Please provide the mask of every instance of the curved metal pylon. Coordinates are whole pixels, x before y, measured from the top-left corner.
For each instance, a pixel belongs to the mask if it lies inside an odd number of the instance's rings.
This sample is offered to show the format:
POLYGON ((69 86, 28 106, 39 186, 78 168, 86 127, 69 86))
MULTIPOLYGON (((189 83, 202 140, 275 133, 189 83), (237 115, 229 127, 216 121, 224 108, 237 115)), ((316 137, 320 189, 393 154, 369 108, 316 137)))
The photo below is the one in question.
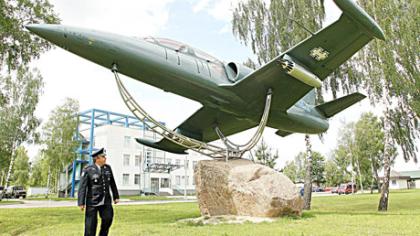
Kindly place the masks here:
POLYGON ((258 127, 257 131, 247 144, 243 145, 238 145, 234 144, 227 139, 216 126, 216 132, 225 144, 226 148, 221 147, 203 142, 180 134, 168 128, 150 116, 133 98, 126 89, 118 75, 118 71, 114 63, 112 70, 115 76, 116 81, 121 97, 126 105, 133 114, 136 117, 153 131, 165 138, 179 145, 215 159, 232 159, 241 158, 244 153, 252 149, 261 137, 262 134, 267 122, 271 103, 271 91, 270 89, 267 95, 265 109, 260 123, 258 127))

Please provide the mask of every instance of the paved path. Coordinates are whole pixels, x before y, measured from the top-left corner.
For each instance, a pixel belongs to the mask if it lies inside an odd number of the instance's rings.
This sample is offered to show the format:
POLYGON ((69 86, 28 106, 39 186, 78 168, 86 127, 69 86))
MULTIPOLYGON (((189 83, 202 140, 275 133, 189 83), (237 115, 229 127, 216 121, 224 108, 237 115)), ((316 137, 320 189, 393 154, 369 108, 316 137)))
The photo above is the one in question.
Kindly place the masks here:
MULTIPOLYGON (((0 209, 5 208, 13 209, 14 208, 38 208, 61 207, 77 207, 77 201, 65 201, 43 200, 21 200, 16 202, 16 204, 0 204, 0 209), (24 202, 22 203, 19 202, 24 202)), ((187 199, 179 198, 172 200, 164 200, 142 201, 137 201, 133 200, 123 199, 121 201, 118 205, 137 205, 160 204, 174 203, 191 202, 195 202, 197 201, 195 197, 190 197, 190 195, 187 199)), ((323 193, 321 192, 319 193, 317 192, 312 194, 313 197, 318 197, 337 196, 337 194, 332 194, 327 192, 323 193)), ((6 201, 8 200, 3 200, 6 201)))
MULTIPOLYGON (((3 204, 5 205, 0 204, 0 209, 5 208, 38 208, 61 207, 76 207, 78 202, 74 201, 65 201, 43 200, 23 200, 23 204, 17 202, 17 204, 3 204)), ((145 201, 137 201, 123 200, 117 205, 138 205, 159 204, 175 203, 188 202, 196 202, 196 200, 192 199, 183 200, 184 199, 180 200, 167 200, 145 201)))

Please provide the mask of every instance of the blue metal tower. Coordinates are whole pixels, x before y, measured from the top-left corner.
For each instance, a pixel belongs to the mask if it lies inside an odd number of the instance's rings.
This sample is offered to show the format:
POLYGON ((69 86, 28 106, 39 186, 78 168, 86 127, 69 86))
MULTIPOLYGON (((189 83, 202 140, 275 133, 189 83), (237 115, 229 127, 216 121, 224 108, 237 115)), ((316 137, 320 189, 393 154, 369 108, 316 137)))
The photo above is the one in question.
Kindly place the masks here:
POLYGON ((91 157, 91 153, 98 149, 94 145, 94 136, 95 128, 106 125, 114 125, 124 127, 137 128, 135 129, 144 130, 148 128, 144 124, 136 118, 136 117, 103 110, 95 109, 91 109, 86 111, 78 113, 79 124, 76 131, 76 138, 80 143, 79 147, 76 151, 77 159, 72 162, 70 170, 72 171, 71 176, 71 187, 70 196, 74 197, 75 188, 78 183, 80 179, 80 174, 82 170, 83 165, 87 163, 92 164, 93 162, 91 157), (88 140, 80 134, 85 131, 89 131, 89 135, 88 140), (75 176, 77 172, 79 175, 75 176))

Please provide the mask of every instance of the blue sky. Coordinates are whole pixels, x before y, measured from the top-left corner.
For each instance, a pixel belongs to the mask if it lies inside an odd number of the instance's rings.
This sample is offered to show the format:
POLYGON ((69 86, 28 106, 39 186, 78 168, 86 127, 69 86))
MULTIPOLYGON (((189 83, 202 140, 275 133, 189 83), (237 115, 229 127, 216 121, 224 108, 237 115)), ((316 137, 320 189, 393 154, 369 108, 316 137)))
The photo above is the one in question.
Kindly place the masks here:
MULTIPOLYGON (((153 0, 134 1, 124 0, 117 1, 107 0, 50 0, 62 20, 62 25, 67 25, 95 29, 130 36, 142 37, 151 36, 171 38, 201 49, 226 62, 243 62, 249 57, 253 57, 250 49, 244 46, 232 35, 230 22, 231 18, 231 5, 237 4, 238 0, 163 0, 159 1, 153 0)), ((63 103, 65 97, 71 97, 79 100, 82 111, 94 108, 129 114, 128 110, 120 99, 113 76, 110 71, 59 48, 54 48, 40 57, 33 65, 39 68, 44 78, 45 86, 36 114, 46 120, 50 112, 57 106, 63 103)), ((166 93, 159 89, 146 85, 123 76, 124 81, 135 98, 155 118, 166 122, 170 128, 174 128, 199 108, 200 104, 173 94, 166 93)), ((330 131, 324 136, 325 142, 321 143, 317 136, 313 136, 313 148, 327 156, 335 146, 338 132, 343 123, 357 120, 361 112, 371 110, 370 105, 366 102, 354 106, 332 119, 330 123, 330 131)), ((273 129, 265 129, 264 138, 272 148, 279 150, 280 158, 278 162, 279 166, 283 166, 286 161, 293 159, 297 153, 304 150, 304 139, 302 134, 295 134, 285 138, 276 136, 273 129)), ((334 5, 331 0, 327 0, 327 22, 331 22, 338 17, 340 13, 334 5)), ((232 137, 235 142, 245 142, 252 134, 252 130, 232 137)), ((414 169, 413 163, 407 164, 397 159, 397 169, 414 169)), ((32 147, 29 155, 35 155, 37 148, 32 147)))

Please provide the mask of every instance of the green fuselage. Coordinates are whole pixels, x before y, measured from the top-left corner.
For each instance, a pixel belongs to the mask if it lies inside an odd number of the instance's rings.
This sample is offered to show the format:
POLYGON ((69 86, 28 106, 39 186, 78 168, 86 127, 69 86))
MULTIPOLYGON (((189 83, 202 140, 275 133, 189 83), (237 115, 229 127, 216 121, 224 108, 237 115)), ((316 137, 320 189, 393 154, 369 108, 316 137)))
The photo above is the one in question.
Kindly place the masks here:
MULTIPOLYGON (((95 31, 58 25, 35 25, 27 27, 32 31, 51 42, 63 48, 88 60, 110 69, 115 62, 118 66, 118 72, 145 83, 199 102, 204 106, 211 107, 258 124, 264 108, 265 94, 261 94, 260 99, 232 90, 228 85, 233 83, 229 75, 229 68, 223 63, 217 60, 210 60, 197 56, 191 48, 185 47, 185 52, 173 49, 160 44, 139 39, 95 31)), ((304 98, 286 110, 272 106, 267 126, 289 132, 310 133, 320 133, 328 130, 328 121, 314 108, 314 104, 307 104, 304 98)), ((240 80, 253 70, 244 67, 246 73, 239 74, 235 81, 240 80)))

